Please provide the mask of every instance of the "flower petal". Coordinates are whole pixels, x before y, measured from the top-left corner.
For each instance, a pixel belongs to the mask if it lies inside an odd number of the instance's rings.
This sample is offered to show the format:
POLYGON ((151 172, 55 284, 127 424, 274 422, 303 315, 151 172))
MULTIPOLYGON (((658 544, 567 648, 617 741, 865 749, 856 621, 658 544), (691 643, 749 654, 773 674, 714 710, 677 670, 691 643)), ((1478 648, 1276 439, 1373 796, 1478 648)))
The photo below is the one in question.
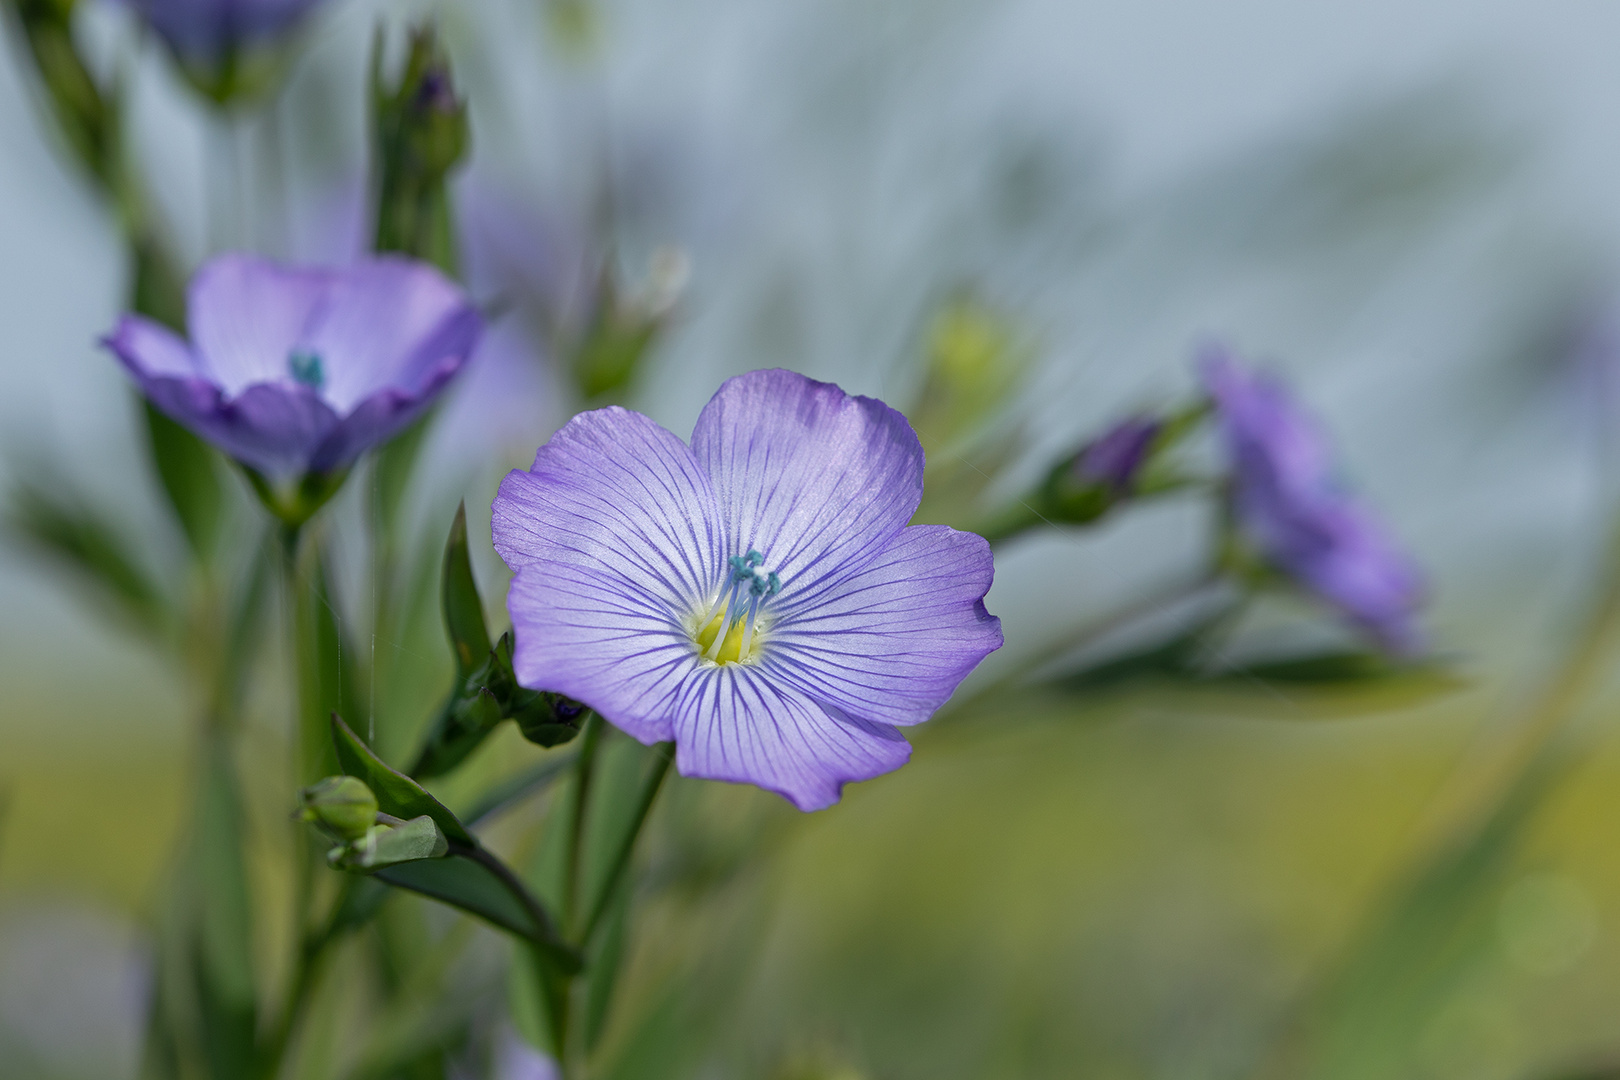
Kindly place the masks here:
POLYGON ((531 562, 566 562, 595 570, 665 599, 672 612, 685 610, 711 599, 723 564, 719 519, 710 485, 686 444, 645 416, 616 406, 577 415, 538 450, 530 471, 512 471, 503 482, 491 512, 495 547, 514 572, 531 562))
POLYGON ((697 654, 682 619, 710 601, 723 566, 719 517, 708 481, 685 444, 645 416, 616 407, 580 414, 539 449, 530 472, 514 471, 504 479, 491 511, 495 548, 517 575, 507 601, 516 634, 516 669, 523 685, 567 693, 598 708, 608 719, 650 742, 667 737, 667 705, 655 690, 676 654, 695 666, 697 654))
POLYGON ((399 386, 385 387, 359 402, 342 420, 314 454, 310 467, 317 470, 336 469, 352 463, 363 451, 390 438, 422 414, 448 382, 465 366, 481 332, 481 321, 475 310, 465 307, 445 321, 419 348, 417 357, 410 358, 405 366, 405 381, 399 386), (419 359, 423 356, 434 357, 428 364, 419 359))
POLYGON ((978 535, 932 525, 907 527, 866 567, 841 579, 783 595, 759 665, 769 676, 854 717, 885 724, 914 724, 927 720, 983 658, 1004 643, 999 620, 987 613, 982 601, 993 580, 993 558, 988 543, 978 535))
POLYGON ((226 400, 215 385, 204 380, 163 377, 142 380, 142 389, 156 407, 232 457, 276 480, 305 472, 315 449, 326 439, 337 424, 337 417, 316 395, 304 388, 270 384, 254 385, 233 399, 226 400))
POLYGON ((137 380, 143 381, 150 377, 198 378, 204 376, 189 345, 170 329, 152 320, 140 316, 123 315, 113 333, 102 339, 101 343, 113 352, 137 380))
POLYGON ((194 349, 227 396, 234 396, 256 383, 290 381, 289 354, 300 344, 313 316, 324 299, 334 271, 288 267, 260 257, 227 253, 212 260, 195 274, 188 291, 188 326, 194 349))
POLYGON ((903 416, 876 399, 848 396, 840 388, 784 370, 756 371, 726 381, 700 414, 693 434, 692 449, 712 479, 725 524, 727 554, 742 554, 754 547, 764 555, 766 567, 780 575, 786 590, 804 589, 823 577, 837 578, 873 556, 911 519, 921 499, 923 455, 919 441, 903 416))
POLYGON ((462 290, 430 265, 398 257, 385 256, 358 261, 333 274, 326 296, 297 345, 322 358, 326 379, 323 395, 339 413, 347 412, 386 387, 409 390, 420 387, 442 361, 453 355, 465 360, 477 337, 478 319, 462 290))
POLYGON ((587 704, 620 729, 647 744, 673 738, 672 714, 683 684, 699 668, 699 656, 685 629, 673 620, 662 600, 601 569, 558 561, 523 564, 511 583, 508 600, 515 636, 514 668, 521 685, 560 692, 587 704))
POLYGON ((677 768, 684 776, 754 784, 784 796, 800 810, 815 811, 837 803, 844 783, 868 779, 897 769, 909 759, 910 746, 895 728, 848 717, 772 680, 758 669, 736 665, 701 665, 685 683, 675 709, 674 733, 677 746, 677 768))

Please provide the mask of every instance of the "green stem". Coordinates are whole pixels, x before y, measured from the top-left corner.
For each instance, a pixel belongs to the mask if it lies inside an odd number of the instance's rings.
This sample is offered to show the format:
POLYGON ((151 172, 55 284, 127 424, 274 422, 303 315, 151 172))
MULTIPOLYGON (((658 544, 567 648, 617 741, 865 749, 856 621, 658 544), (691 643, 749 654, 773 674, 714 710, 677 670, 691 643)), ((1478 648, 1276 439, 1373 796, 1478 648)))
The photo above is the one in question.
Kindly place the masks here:
POLYGON ((654 747, 655 760, 643 784, 631 822, 609 864, 609 870, 590 912, 579 940, 582 947, 589 942, 610 907, 614 893, 629 864, 637 840, 664 781, 674 756, 673 743, 661 743, 654 747))
POLYGON ((280 1075, 291 1037, 306 1008, 328 949, 338 936, 338 922, 352 883, 345 877, 325 922, 319 930, 302 936, 294 960, 294 968, 275 1027, 266 1040, 260 1055, 261 1075, 269 1080, 280 1075))
POLYGON ((571 930, 575 927, 580 901, 584 838, 590 791, 594 774, 596 753, 602 730, 602 722, 596 714, 588 714, 580 740, 580 748, 575 764, 575 781, 573 789, 572 814, 567 842, 562 917, 563 924, 571 930))

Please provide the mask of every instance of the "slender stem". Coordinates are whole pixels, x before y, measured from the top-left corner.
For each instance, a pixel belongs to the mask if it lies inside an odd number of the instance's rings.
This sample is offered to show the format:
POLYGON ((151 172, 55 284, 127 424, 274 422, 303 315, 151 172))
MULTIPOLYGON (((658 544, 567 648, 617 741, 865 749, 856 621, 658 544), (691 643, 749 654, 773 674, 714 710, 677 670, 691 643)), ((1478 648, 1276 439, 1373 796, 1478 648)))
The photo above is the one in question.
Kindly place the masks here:
POLYGON ((588 943, 611 905, 613 895, 628 866, 637 840, 668 772, 674 753, 673 743, 662 743, 654 747, 655 760, 643 784, 631 822, 609 864, 609 869, 579 939, 582 945, 588 943))
POLYGON ((267 1039, 260 1055, 262 1077, 271 1078, 278 1076, 293 1032, 302 1016, 319 975, 326 952, 339 936, 339 921, 353 885, 352 879, 345 876, 325 922, 318 931, 307 933, 300 939, 298 951, 294 958, 294 968, 276 1025, 267 1039))
POLYGON ((581 744, 575 764, 575 781, 573 792, 572 813, 567 843, 562 918, 564 925, 573 929, 581 905, 583 846, 588 804, 594 772, 596 752, 601 735, 602 721, 593 713, 588 715, 580 738, 581 744))

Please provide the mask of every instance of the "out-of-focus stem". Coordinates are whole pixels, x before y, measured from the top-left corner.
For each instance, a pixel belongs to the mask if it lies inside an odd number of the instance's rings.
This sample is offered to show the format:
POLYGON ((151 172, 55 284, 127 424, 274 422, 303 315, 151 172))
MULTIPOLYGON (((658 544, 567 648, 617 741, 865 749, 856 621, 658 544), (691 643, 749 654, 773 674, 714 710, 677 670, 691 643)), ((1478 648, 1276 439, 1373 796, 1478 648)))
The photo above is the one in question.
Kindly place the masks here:
POLYGON ((575 928, 581 900, 583 845, 589 798, 594 774, 596 750, 601 737, 602 721, 593 712, 587 718, 580 740, 580 749, 576 759, 570 825, 566 852, 564 896, 562 902, 562 924, 571 931, 575 928))
POLYGON ((611 905, 613 895, 628 866, 637 840, 664 781, 674 757, 673 743, 659 743, 653 749, 655 759, 641 789, 630 826, 626 831, 618 849, 613 853, 599 893, 586 920, 579 939, 582 946, 588 944, 611 905))
POLYGON ((1568 655, 1507 733, 1505 744, 1477 745, 1454 770, 1431 810, 1419 844, 1420 860, 1457 845, 1489 819, 1502 799, 1510 796, 1556 745, 1620 646, 1620 523, 1615 522, 1599 584, 1568 655))

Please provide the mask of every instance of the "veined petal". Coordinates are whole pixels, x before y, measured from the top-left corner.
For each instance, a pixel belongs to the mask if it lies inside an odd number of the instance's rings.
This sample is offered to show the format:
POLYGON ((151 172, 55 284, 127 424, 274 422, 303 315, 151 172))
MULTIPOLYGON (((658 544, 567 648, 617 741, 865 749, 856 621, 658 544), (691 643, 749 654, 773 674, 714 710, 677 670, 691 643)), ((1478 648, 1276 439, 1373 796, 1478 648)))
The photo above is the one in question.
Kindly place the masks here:
POLYGON ((846 395, 840 388, 785 370, 757 371, 728 380, 702 411, 694 429, 692 449, 713 482, 725 526, 727 552, 737 555, 756 548, 789 591, 807 588, 822 578, 837 578, 874 556, 914 515, 922 492, 923 451, 916 436, 903 416, 876 399, 846 395))
POLYGON ((389 439, 422 414, 448 382, 462 370, 480 336, 481 318, 468 306, 444 321, 418 348, 416 356, 409 358, 397 385, 384 387, 357 403, 317 449, 309 466, 318 471, 346 466, 368 448, 389 439))
POLYGON ((389 387, 412 389, 449 355, 465 359, 476 340, 478 320, 464 293, 431 265, 395 256, 381 256, 357 262, 331 274, 327 291, 297 345, 322 358, 326 377, 323 396, 342 414, 382 389, 389 387))
POLYGON ((685 681, 696 672, 701 662, 686 629, 674 620, 664 601, 614 573, 563 562, 531 562, 518 569, 507 598, 515 635, 514 668, 521 685, 561 692, 587 704, 620 729, 647 744, 674 738, 671 717, 685 681))
POLYGON ((804 812, 822 809, 838 801, 844 783, 872 778, 900 767, 909 758, 910 746, 895 728, 847 717, 768 677, 758 669, 738 665, 704 666, 697 669, 683 684, 679 699, 674 704, 674 733, 677 746, 677 769, 685 776, 754 784, 780 794, 804 812))
POLYGON ((187 292, 188 326, 195 350, 227 396, 234 396, 254 384, 289 380, 289 355, 301 342, 325 295, 334 271, 283 266, 271 260, 244 254, 224 254, 207 263, 193 278, 187 292))
POLYGON ((934 525, 906 527, 871 563, 853 574, 784 595, 759 666, 774 679, 854 717, 886 724, 914 724, 927 720, 981 660, 1004 643, 999 620, 987 613, 982 601, 993 580, 993 559, 988 543, 977 535, 934 525))
POLYGON ((512 471, 503 482, 492 509, 494 546, 514 572, 538 562, 542 574, 558 563, 577 566, 628 594, 656 598, 670 617, 680 617, 710 599, 724 566, 719 517, 710 485, 686 444, 648 418, 615 406, 578 415, 538 450, 530 472, 512 471))

